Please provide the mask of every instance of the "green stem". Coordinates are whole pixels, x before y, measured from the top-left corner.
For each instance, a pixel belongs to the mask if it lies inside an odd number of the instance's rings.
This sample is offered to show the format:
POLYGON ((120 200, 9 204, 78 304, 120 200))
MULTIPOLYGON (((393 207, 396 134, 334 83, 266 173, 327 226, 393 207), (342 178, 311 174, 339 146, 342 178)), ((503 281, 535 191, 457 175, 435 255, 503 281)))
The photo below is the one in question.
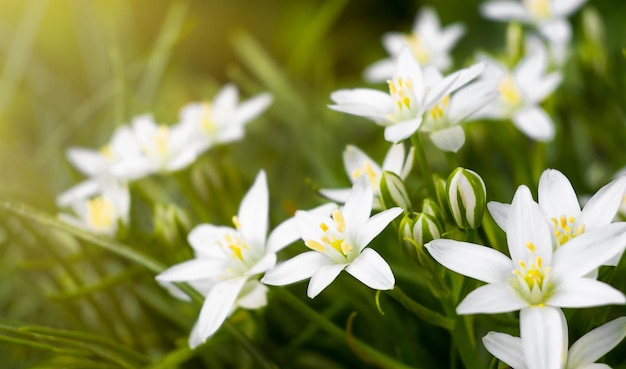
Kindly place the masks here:
POLYGON ((427 161, 426 156, 420 134, 421 133, 417 132, 411 136, 411 142, 414 148, 414 157, 421 171, 425 181, 429 194, 434 198, 436 198, 436 190, 431 171, 427 161))
POLYGON ((284 301, 316 323, 319 327, 339 340, 345 340, 352 344, 353 348, 357 349, 361 354, 371 360, 373 364, 381 368, 388 369, 410 369, 411 367, 397 361, 354 337, 349 335, 348 333, 331 322, 325 317, 296 297, 287 290, 283 288, 276 288, 271 290, 278 295, 284 301))
POLYGON ((457 350, 465 368, 470 369, 477 369, 482 367, 479 359, 477 355, 477 351, 476 342, 472 333, 471 325, 472 326, 471 316, 461 316, 457 315, 454 306, 456 305, 454 296, 450 296, 450 298, 444 300, 444 309, 449 319, 453 319, 455 322, 454 329, 450 330, 453 343, 457 350))
POLYGON ((450 331, 454 329, 455 321, 449 318, 427 308, 415 301, 408 296, 396 285, 393 290, 389 291, 390 296, 402 304, 407 310, 426 322, 446 329, 450 331))

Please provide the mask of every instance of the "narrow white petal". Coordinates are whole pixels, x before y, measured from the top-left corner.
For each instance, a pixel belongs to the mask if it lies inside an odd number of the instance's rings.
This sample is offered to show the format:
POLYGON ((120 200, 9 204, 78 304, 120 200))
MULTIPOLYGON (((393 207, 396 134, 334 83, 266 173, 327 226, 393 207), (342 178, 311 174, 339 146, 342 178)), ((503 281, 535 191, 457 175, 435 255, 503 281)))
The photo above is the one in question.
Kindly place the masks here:
POLYGON ((400 143, 401 144, 393 144, 388 151, 382 164, 382 170, 389 171, 401 176, 402 170, 405 165, 405 151, 404 144, 400 143))
POLYGON ((203 279, 217 278, 220 275, 224 273, 225 264, 222 260, 206 259, 193 259, 175 265, 167 269, 156 276, 157 281, 182 282, 203 279))
POLYGON ((342 204, 346 202, 350 194, 351 190, 351 188, 344 188, 340 189, 320 189, 319 192, 320 194, 328 199, 342 204))
POLYGON ((586 365, 593 363, 611 350, 621 342, 626 336, 626 317, 620 317, 601 326, 587 333, 574 343, 568 353, 568 364, 567 368, 575 369, 582 368, 586 365))
POLYGON ((242 200, 239 208, 238 217, 238 221, 241 226, 239 230, 249 247, 264 247, 266 239, 268 228, 269 194, 265 172, 260 171, 251 187, 242 200))
POLYGON ((615 217, 626 191, 626 176, 622 176, 603 187, 587 202, 576 224, 584 224, 586 231, 603 225, 609 224, 615 217))
POLYGON ((249 280, 244 286, 239 297, 236 302, 237 306, 247 309, 258 309, 267 305, 267 297, 268 287, 264 285, 257 280, 249 280))
POLYGON ((77 170, 87 176, 95 176, 105 174, 103 173, 107 168, 107 164, 105 159, 97 151, 89 149, 79 148, 69 148, 66 154, 68 159, 77 170))
POLYGON ((487 350, 494 356, 511 367, 517 369, 527 369, 523 352, 521 339, 504 333, 494 332, 489 332, 482 340, 487 350))
POLYGON ((528 102, 532 104, 537 104, 541 102, 551 94, 555 91, 562 81, 562 74, 558 72, 555 72, 545 76, 542 76, 538 79, 533 82, 532 86, 525 87, 521 85, 520 88, 523 92, 526 97, 528 102))
POLYGON ((212 258, 219 258, 224 256, 222 249, 216 245, 217 242, 221 242, 225 234, 237 232, 233 228, 220 226, 216 226, 211 224, 201 224, 192 229, 188 236, 188 242, 194 250, 197 257, 212 258))
POLYGON ((346 266, 346 264, 331 264, 329 265, 325 265, 320 267, 311 278, 307 290, 307 296, 311 299, 315 297, 324 289, 334 281, 339 274, 346 266))
POLYGON ((408 47, 404 47, 400 52, 397 59, 397 68, 394 77, 409 78, 412 82, 414 95, 417 101, 422 101, 425 91, 424 77, 421 68, 408 47))
POLYGON ((436 147, 443 151, 454 152, 456 153, 464 144, 465 140, 465 134, 463 128, 460 126, 452 126, 452 127, 437 131, 431 133, 429 137, 433 143, 436 147))
POLYGON ((572 31, 571 27, 569 23, 566 19, 561 18, 557 18, 547 22, 541 23, 539 26, 539 30, 541 34, 547 38, 551 43, 558 44, 567 44, 571 39, 572 35, 572 31))
POLYGON ((567 324, 564 315, 560 309, 551 307, 530 307, 521 310, 520 315, 520 329, 526 363, 528 368, 539 369, 560 369, 564 366, 567 352, 567 324))
MULTIPOLYGON (((298 240, 301 236, 295 217, 292 217, 282 222, 282 223, 275 227, 268 237, 266 249, 270 252, 276 253, 281 250, 286 246, 298 240)), ((309 210, 308 213, 328 217, 337 206, 333 203, 328 203, 309 210)))
MULTIPOLYGON (((395 55, 395 56, 399 55, 402 50, 406 47, 405 36, 404 34, 397 32, 388 32, 382 35, 382 42, 383 46, 387 52, 391 55, 395 55)), ((392 74, 396 71, 397 64, 394 64, 392 74)))
POLYGON ((456 309, 457 314, 464 315, 464 314, 491 313, 499 313, 516 311, 528 306, 528 303, 520 298, 518 294, 509 286, 505 284, 487 284, 476 289, 469 293, 460 303, 456 309))
POLYGON ((396 67, 396 61, 391 58, 387 58, 376 62, 367 67, 364 71, 364 79, 372 83, 384 82, 392 77, 395 71, 396 67))
POLYGON ((267 93, 262 93, 251 98, 242 103, 236 108, 234 120, 233 124, 237 126, 242 126, 255 118, 263 112, 271 104, 273 99, 271 94, 267 93))
MULTIPOLYGON (((438 50, 450 50, 466 32, 466 29, 464 25, 459 23, 455 23, 447 26, 443 29, 439 36, 438 43, 436 46, 438 50)), ((439 69, 445 69, 444 67, 439 69)))
POLYGON ((204 302, 198 319, 199 331, 199 335, 203 341, 215 333, 222 324, 233 308, 235 301, 247 278, 239 278, 235 279, 230 279, 219 282, 211 289, 204 302))
POLYGON ((279 286, 295 283, 311 277, 318 270, 323 266, 334 264, 332 260, 322 253, 314 251, 310 251, 298 255, 288 260, 278 264, 277 266, 267 272, 261 280, 262 283, 279 286))
POLYGON ((514 267, 512 261, 505 255, 493 249, 487 247, 459 241, 446 239, 438 239, 426 244, 426 249, 434 259, 447 268, 464 275, 489 283, 502 283, 509 278, 514 267))
POLYGON ((346 267, 346 271, 352 275, 357 279, 372 289, 381 290, 388 290, 393 288, 395 284, 395 279, 391 270, 388 264, 377 252, 370 248, 366 248, 351 264, 346 267))
POLYGON ((351 181, 357 180, 354 176, 355 172, 362 171, 365 166, 368 165, 372 168, 373 171, 379 175, 382 171, 378 164, 374 161, 366 154, 361 150, 355 146, 349 144, 344 151, 342 156, 343 156, 344 167, 345 167, 347 174, 351 181))
POLYGON ((371 241, 374 238, 384 230, 390 222, 402 213, 403 209, 398 207, 395 208, 387 209, 373 216, 361 227, 358 230, 356 242, 360 250, 363 250, 371 241))
POLYGON ((538 106, 531 106, 514 114, 513 118, 513 122, 520 131, 530 138, 539 141, 549 141, 553 139, 555 134, 554 124, 551 119, 543 109, 538 106))
POLYGON ((507 219, 510 207, 510 204, 507 204, 494 201, 487 202, 487 207, 492 217, 496 223, 502 230, 506 232, 506 227, 507 219))
POLYGON ((60 194, 56 199, 56 204, 60 207, 64 207, 68 206, 77 201, 84 201, 88 198, 97 194, 100 190, 100 186, 98 181, 94 179, 88 179, 74 186, 60 194))
POLYGON ((569 180, 560 171, 553 169, 547 169, 542 174, 539 180, 538 191, 538 202, 541 207, 549 217, 558 219, 562 216, 568 217, 577 217, 581 212, 577 196, 569 180))
POLYGON ((558 17, 566 17, 577 10, 583 4, 588 0, 552 0, 551 2, 553 14, 558 17))
POLYGON ((274 267, 276 263, 277 257, 275 253, 269 253, 265 255, 256 263, 244 274, 247 276, 253 276, 257 274, 262 273, 274 267))
POLYGON ((518 1, 492 1, 481 4, 480 13, 485 17, 491 19, 503 21, 515 20, 526 21, 530 20, 530 16, 526 8, 518 1))
POLYGON ((450 121, 454 123, 459 123, 467 119, 471 119, 471 115, 475 113, 489 103, 495 100, 498 95, 498 93, 492 81, 479 80, 460 89, 452 95, 448 112, 450 121))
POLYGON ((386 141, 393 143, 397 143, 404 140, 408 138, 412 135, 418 130, 421 125, 422 121, 422 116, 420 116, 410 120, 400 122, 387 126, 384 131, 384 137, 386 141))
POLYGON ((190 348, 193 349, 205 342, 205 339, 200 335, 200 331, 198 322, 196 321, 191 330, 188 343, 190 348))
POLYGON ((623 251, 626 246, 626 222, 619 222, 600 227, 576 237, 557 249, 554 253, 552 261, 552 273, 555 278, 570 277, 581 277, 602 265, 616 255, 623 251))
POLYGON ((389 114, 393 114, 393 102, 389 94, 383 92, 378 90, 361 88, 355 89, 347 89, 335 91, 331 95, 331 99, 336 105, 329 105, 330 109, 350 114, 369 118, 378 121, 386 120, 389 114))
POLYGON ((355 232, 359 231, 369 218, 372 209, 373 195, 372 187, 367 176, 362 174, 354 183, 350 195, 341 211, 346 223, 346 232, 355 232))
POLYGON ((586 278, 577 278, 573 279, 569 279, 559 282, 555 290, 546 303, 552 306, 557 306, 567 308, 574 308, 600 306, 611 304, 622 304, 626 303, 626 298, 623 293, 605 283, 599 281, 586 278))

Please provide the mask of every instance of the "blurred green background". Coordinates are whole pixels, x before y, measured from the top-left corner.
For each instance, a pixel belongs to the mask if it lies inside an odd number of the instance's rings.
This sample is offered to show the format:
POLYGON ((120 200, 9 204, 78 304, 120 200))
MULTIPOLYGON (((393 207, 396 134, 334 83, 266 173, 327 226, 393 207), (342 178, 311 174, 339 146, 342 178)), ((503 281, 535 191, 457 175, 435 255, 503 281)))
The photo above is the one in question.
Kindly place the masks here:
MULTIPOLYGON (((477 0, 416 1, 333 0, 265 1, 226 0, 196 1, 99 0, 0 0, 0 198, 23 202, 54 215, 56 195, 83 179, 65 160, 65 151, 70 146, 99 147, 107 142, 114 127, 128 123, 134 116, 151 111, 159 122, 175 124, 180 108, 187 102, 211 99, 221 85, 233 80, 245 98, 267 90, 276 98, 268 111, 248 126, 245 140, 211 150, 189 169, 170 177, 154 177, 133 184, 132 229, 121 240, 169 265, 191 257, 185 238, 189 229, 202 222, 226 224, 259 169, 268 170, 274 226, 299 209, 322 203, 311 187, 347 187, 341 156, 346 144, 355 144, 380 161, 389 146, 382 139, 382 129, 368 121, 328 110, 330 92, 340 88, 367 86, 360 76, 366 66, 386 55, 379 40, 386 31, 409 32, 418 9, 431 4, 439 13, 443 25, 461 20, 468 30, 453 52, 456 68, 469 64, 476 52, 505 53, 506 25, 481 19, 477 0), (191 189, 179 187, 189 179, 191 189)), ((188 304, 175 302, 153 282, 153 274, 69 236, 0 212, 0 317, 3 332, 12 337, 33 338, 10 330, 21 323, 92 332, 122 342, 154 362, 175 347, 184 347, 188 329, 198 311, 188 304)), ((622 49, 626 44, 626 1, 599 0, 588 3, 602 17, 604 30, 598 43, 584 32, 582 11, 573 16, 574 50, 562 88, 546 103, 557 126, 557 140, 546 145, 529 142, 509 124, 477 122, 467 125, 468 141, 457 157, 459 164, 479 172, 487 182, 488 200, 510 201, 515 187, 523 182, 534 189, 542 169, 556 167, 569 177, 580 194, 592 193, 626 163, 626 69, 622 49)), ((403 311, 387 299, 386 316, 378 315, 371 291, 343 275, 336 287, 310 304, 343 326, 350 311, 359 309, 357 335, 408 362, 422 362, 429 368, 448 360, 446 333, 420 322, 407 322, 403 311), (349 287, 355 301, 337 298, 349 287)), ((355 367, 355 359, 344 343, 324 342, 325 336, 284 305, 271 303, 265 313, 241 312, 231 319, 282 367, 355 367)), ((218 334, 205 350, 188 363, 188 367, 256 367, 234 337, 218 334)), ((83 364, 56 358, 50 350, 29 348, 12 343, 0 343, 0 356, 10 368, 51 365, 80 368, 83 364)), ((401 284, 413 282, 414 272, 398 248, 380 252, 396 262, 392 266, 401 284)), ((451 171, 443 154, 430 149, 432 167, 444 178, 451 171)), ((409 178, 415 200, 420 200, 420 177, 409 178)), ((303 284, 292 287, 297 295, 304 296, 303 284)), ((419 282, 411 292, 420 295, 419 282)), ((578 333, 583 333, 588 325, 580 324, 578 333)), ((391 231, 385 237, 395 243, 391 231)))

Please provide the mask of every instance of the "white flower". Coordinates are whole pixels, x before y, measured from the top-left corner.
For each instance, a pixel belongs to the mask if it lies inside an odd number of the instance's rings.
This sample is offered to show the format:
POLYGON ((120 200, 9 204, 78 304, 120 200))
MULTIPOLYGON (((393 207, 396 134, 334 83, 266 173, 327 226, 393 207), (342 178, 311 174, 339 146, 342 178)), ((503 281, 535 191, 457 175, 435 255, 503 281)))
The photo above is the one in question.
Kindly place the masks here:
POLYGON ((545 327, 538 329, 539 337, 533 337, 532 331, 522 332, 522 337, 515 337, 507 334, 496 332, 489 332, 483 339, 486 349, 500 360, 506 363, 514 369, 528 369, 532 368, 543 369, 611 369, 608 365, 594 363, 620 343, 626 335, 626 317, 620 317, 592 330, 580 338, 567 351, 567 328, 566 323, 563 338, 560 342, 555 340, 553 347, 541 347, 541 336, 547 334, 550 327, 545 327))
MULTIPOLYGON (((559 247, 586 232, 598 229, 611 223, 615 217, 626 189, 626 175, 622 175, 599 190, 587 202, 582 210, 575 192, 569 180, 560 171, 553 169, 547 169, 542 174, 539 180, 538 191, 538 203, 546 215, 552 226, 555 247, 559 247)), ((506 232, 507 216, 509 209, 509 205, 490 201, 487 206, 498 225, 506 232)), ((620 254, 608 261, 609 265, 615 265, 620 254)))
POLYGON ((126 184, 108 179, 101 179, 99 180, 87 180, 69 189, 57 197, 57 205, 60 207, 71 207, 75 215, 64 214, 64 213, 59 214, 60 219, 74 225, 91 231, 95 233, 111 235, 112 236, 117 233, 119 222, 126 225, 129 221, 130 195, 126 184))
POLYGON ((183 168, 191 164, 196 158, 198 154, 197 149, 192 143, 194 132, 191 125, 181 123, 171 126, 156 123, 151 115, 144 115, 133 118, 132 130, 141 152, 140 156, 130 158, 111 166, 111 171, 114 176, 133 179, 137 179, 156 172, 172 172, 183 168))
POLYGON ((603 227, 601 231, 584 233, 569 241, 567 246, 553 250, 553 232, 545 214, 532 198, 527 186, 520 186, 516 192, 507 217, 506 230, 510 258, 492 248, 453 240, 435 240, 426 245, 426 249, 439 263, 452 270, 487 283, 468 294, 457 308, 457 313, 462 314, 508 312, 534 306, 573 307, 587 307, 608 304, 625 303, 626 299, 621 292, 602 282, 584 276, 597 268, 626 247, 626 224, 616 223, 603 227))
POLYGON ((547 57, 545 48, 541 42, 536 39, 529 41, 528 52, 512 71, 497 61, 484 56, 482 58, 488 65, 483 75, 485 81, 491 81, 496 85, 500 94, 498 98, 477 113, 475 117, 498 119, 511 119, 516 127, 527 136, 535 140, 548 141, 553 139, 555 133, 554 124, 546 112, 538 105, 556 89, 561 82, 562 76, 558 71, 546 75, 547 57))
POLYGON ((195 327, 190 336, 190 346, 194 347, 205 341, 217 330, 235 307, 254 308, 265 305, 265 287, 260 285, 253 277, 273 267, 276 261, 276 252, 297 239, 299 235, 293 218, 282 223, 267 236, 268 224, 269 196, 265 173, 261 171, 250 189, 242 200, 237 216, 233 217, 234 228, 209 224, 202 224, 193 229, 189 235, 188 239, 195 252, 195 258, 171 267, 156 277, 159 283, 188 282, 206 297, 195 327))
POLYGON ((516 1, 507 0, 503 1, 489 1, 481 5, 481 13, 488 18, 501 21, 518 21, 535 25, 540 32, 544 36, 553 43, 567 43, 571 36, 571 27, 565 18, 578 9, 587 0, 526 0, 516 1))
MULTIPOLYGON (((435 145, 440 149, 446 151, 457 152, 463 145, 465 141, 465 136, 463 128, 459 125, 471 119, 472 115, 492 101, 498 96, 498 92, 492 81, 481 80, 472 83, 465 86, 453 93, 446 96, 426 113, 421 130, 429 133, 430 138, 435 145)), ((443 76, 437 71, 431 68, 425 73, 427 85, 435 85, 443 80, 443 76)))
MULTIPOLYGON (((379 210, 383 208, 380 198, 380 182, 383 171, 389 171, 395 173, 403 179, 407 177, 411 169, 413 161, 413 148, 410 149, 408 155, 405 155, 405 149, 403 144, 395 144, 390 147, 387 153, 381 167, 366 154, 357 147, 350 145, 347 146, 343 153, 343 158, 345 169, 352 183, 353 183, 362 175, 366 175, 373 190, 374 201, 372 209, 379 210)), ((321 189, 320 193, 324 196, 334 201, 341 203, 345 203, 351 191, 351 188, 343 189, 321 189)))
POLYGON ((181 109, 180 116, 181 122, 194 126, 194 142, 199 153, 206 151, 215 144, 224 143, 240 140, 244 135, 244 126, 263 112, 272 102, 272 96, 268 93, 259 94, 239 104, 238 99, 238 88, 232 84, 227 84, 217 93, 212 102, 196 102, 187 104, 181 109))
POLYGON ((392 289, 396 282, 389 265, 376 251, 366 247, 388 224, 402 212, 401 208, 388 209, 370 218, 373 198, 372 188, 365 176, 361 176, 354 184, 352 192, 343 208, 332 211, 332 216, 315 214, 298 210, 295 217, 302 238, 311 251, 303 253, 278 265, 266 273, 261 282, 271 285, 286 285, 310 278, 307 294, 310 298, 314 298, 336 278, 341 271, 345 270, 370 288, 381 290, 392 289))
POLYGON ((427 85, 420 67, 408 48, 404 48, 400 53, 397 59, 397 68, 392 79, 388 81, 389 89, 389 94, 373 89, 361 88, 349 90, 339 90, 332 93, 331 98, 336 104, 328 106, 335 110, 354 115, 366 117, 385 127, 384 135, 387 141, 396 143, 409 137, 421 127, 423 115, 435 106, 447 95, 461 87, 479 75, 485 67, 480 63, 468 68, 456 72, 448 76, 434 85, 427 85))
POLYGON ((465 32, 464 26, 458 22, 442 28, 436 11, 432 7, 426 6, 416 16, 411 34, 404 34, 396 32, 390 32, 384 35, 382 41, 384 47, 390 56, 371 65, 365 71, 365 78, 372 82, 381 82, 393 77, 395 66, 395 60, 404 47, 408 47, 414 57, 421 66, 430 65, 442 71, 450 67, 452 63, 449 53, 459 39, 465 32))

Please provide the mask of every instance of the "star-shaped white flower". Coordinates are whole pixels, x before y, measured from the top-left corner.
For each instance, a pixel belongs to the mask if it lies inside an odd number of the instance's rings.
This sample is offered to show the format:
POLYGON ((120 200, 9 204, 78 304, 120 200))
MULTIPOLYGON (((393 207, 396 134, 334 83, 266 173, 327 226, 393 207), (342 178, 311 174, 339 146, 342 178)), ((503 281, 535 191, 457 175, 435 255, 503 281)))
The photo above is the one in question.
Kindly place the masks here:
POLYGON ((197 150, 200 154, 216 144, 235 141, 243 138, 245 125, 263 112, 272 103, 272 96, 268 93, 262 93, 240 103, 238 89, 234 84, 227 84, 217 93, 212 102, 196 102, 185 105, 180 111, 180 119, 183 124, 190 124, 194 129, 194 145, 197 145, 197 150))
POLYGON ((264 304, 265 287, 259 286, 254 276, 264 272, 273 267, 276 261, 276 253, 284 247, 298 239, 299 235, 293 217, 282 223, 267 236, 268 226, 269 195, 264 171, 258 174, 254 183, 242 200, 237 216, 233 217, 234 228, 203 223, 192 230, 188 239, 195 252, 195 258, 171 267, 156 277, 160 283, 188 282, 206 296, 197 322, 190 336, 190 344, 193 348, 214 334, 235 307, 258 307, 264 304))
MULTIPOLYGON (((622 175, 600 189, 587 202, 582 210, 580 206, 576 193, 567 177, 557 170, 553 169, 547 169, 542 174, 539 180, 538 191, 538 203, 546 215, 552 227, 555 248, 561 246, 584 233, 592 231, 608 225, 614 220, 622 199, 626 190, 626 175, 622 175)), ((510 205, 496 202, 489 202, 487 206, 497 224, 506 232, 507 220, 510 205)), ((607 262, 613 266, 618 259, 619 254, 607 262)))
POLYGON ((424 114, 432 109, 446 96, 478 76, 484 70, 484 64, 480 63, 468 68, 455 72, 433 85, 427 85, 420 67, 408 48, 404 48, 400 53, 397 59, 397 67, 392 79, 388 81, 389 89, 389 94, 378 90, 363 88, 335 91, 330 95, 335 104, 329 106, 331 109, 358 116, 366 117, 385 127, 384 136, 387 141, 396 143, 408 138, 419 129, 422 123, 424 114))
MULTIPOLYGON (((350 145, 347 146, 343 153, 343 158, 345 169, 352 183, 353 183, 362 175, 366 175, 372 187, 374 196, 373 209, 380 210, 383 208, 380 198, 380 182, 383 171, 389 171, 394 173, 403 179, 407 177, 411 169, 413 161, 413 154, 414 148, 409 149, 409 154, 405 155, 405 149, 403 144, 394 144, 390 148, 386 155, 381 167, 366 154, 357 147, 350 145)), ((321 189, 320 193, 331 200, 341 203, 346 203, 352 188, 346 188, 344 189, 321 189)))
POLYGON ((509 70, 505 65, 485 56, 480 57, 488 65, 482 76, 482 81, 492 81, 500 93, 499 97, 478 112, 475 117, 494 119, 511 119, 516 127, 527 136, 537 141, 548 141, 554 138, 555 131, 553 121, 539 104, 554 91, 562 81, 561 72, 553 72, 546 75, 547 61, 547 56, 545 48, 539 40, 529 38, 527 52, 523 59, 519 62, 513 70, 509 70))
POLYGON ((594 363, 620 343, 626 335, 626 317, 618 318, 592 330, 577 340, 568 351, 567 326, 562 312, 555 308, 551 315, 560 315, 563 327, 540 326, 535 329, 522 330, 521 337, 515 337, 501 332, 490 332, 482 339, 488 351, 514 369, 611 369, 607 364, 594 363), (563 337, 560 341, 556 339, 550 340, 545 338, 549 335, 557 335, 563 337))
POLYGON ((464 26, 460 23, 451 24, 445 27, 441 27, 437 12, 431 7, 425 5, 416 17, 410 34, 391 32, 385 34, 382 39, 383 46, 391 57, 376 62, 367 68, 364 73, 366 79, 372 82, 381 82, 391 78, 394 74, 395 60, 403 49, 407 47, 421 66, 430 65, 442 71, 450 67, 452 61, 449 54, 452 49, 465 32, 464 26))
POLYGON ((573 307, 587 307, 608 304, 624 304, 626 300, 623 294, 609 285, 585 276, 626 248, 626 224, 615 223, 608 225, 598 232, 586 232, 569 241, 567 246, 553 250, 553 231, 545 213, 533 199, 527 186, 520 186, 516 192, 508 214, 506 228, 510 258, 491 248, 470 243, 444 239, 435 240, 426 245, 426 249, 439 263, 452 270, 487 283, 468 294, 456 309, 458 314, 491 313, 508 312, 534 306, 573 307))
POLYGON ((343 208, 333 210, 331 216, 298 211, 295 218, 302 238, 311 251, 303 253, 278 265, 266 273, 260 282, 271 285, 286 285, 310 278, 307 294, 310 298, 314 298, 336 278, 341 271, 345 270, 370 288, 381 290, 393 289, 396 281, 389 266, 383 258, 374 250, 366 247, 388 224, 402 212, 402 208, 392 208, 377 214, 370 218, 373 198, 372 188, 366 176, 361 176, 354 184, 352 192, 343 208))

